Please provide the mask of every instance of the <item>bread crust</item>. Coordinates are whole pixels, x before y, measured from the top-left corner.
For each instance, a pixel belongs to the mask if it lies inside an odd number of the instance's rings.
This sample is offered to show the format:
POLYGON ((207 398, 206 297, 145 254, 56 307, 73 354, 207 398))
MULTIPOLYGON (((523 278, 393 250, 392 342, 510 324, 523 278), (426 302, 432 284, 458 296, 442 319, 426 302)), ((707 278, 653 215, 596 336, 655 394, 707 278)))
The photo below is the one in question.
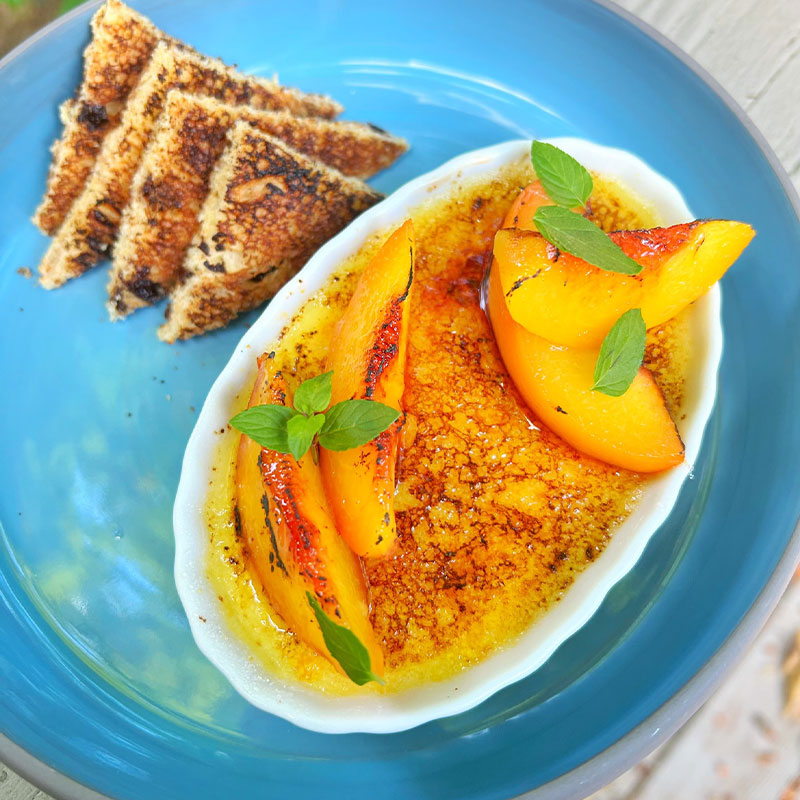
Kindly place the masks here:
POLYGON ((208 191, 211 172, 226 145, 226 133, 240 120, 283 141, 293 148, 350 176, 365 178, 388 166, 407 149, 407 143, 372 126, 356 123, 297 117, 287 112, 264 111, 221 103, 214 99, 171 90, 133 182, 130 201, 123 212, 108 285, 110 318, 116 320, 165 296, 179 277, 185 253, 198 227, 198 214, 208 191))
POLYGON ((303 266, 311 254, 358 215, 382 197, 359 179, 351 178, 308 157, 274 137, 254 129, 248 122, 238 121, 229 132, 227 149, 211 177, 209 194, 200 213, 200 226, 184 261, 182 281, 174 288, 165 324, 159 329, 159 338, 168 342, 186 339, 226 325, 239 314, 263 303, 303 266))
POLYGON ((160 41, 154 48, 135 88, 130 94, 118 125, 105 137, 92 171, 82 192, 73 204, 40 264, 40 283, 46 288, 54 288, 79 275, 110 255, 123 210, 128 203, 132 181, 154 126, 163 108, 167 93, 172 87, 208 95, 232 104, 248 104, 256 108, 285 109, 299 115, 321 114, 330 116, 339 113, 340 105, 320 95, 307 95, 265 79, 241 74, 216 59, 211 59, 167 41, 160 41))
POLYGON ((60 108, 60 116, 63 127, 62 136, 51 146, 52 158, 44 197, 33 217, 34 223, 45 233, 53 235, 63 221, 85 184, 104 139, 119 123, 123 108, 129 94, 136 84, 158 40, 166 37, 147 19, 118 0, 108 0, 94 15, 91 21, 92 38, 85 50, 83 79, 74 99, 66 101, 60 108))

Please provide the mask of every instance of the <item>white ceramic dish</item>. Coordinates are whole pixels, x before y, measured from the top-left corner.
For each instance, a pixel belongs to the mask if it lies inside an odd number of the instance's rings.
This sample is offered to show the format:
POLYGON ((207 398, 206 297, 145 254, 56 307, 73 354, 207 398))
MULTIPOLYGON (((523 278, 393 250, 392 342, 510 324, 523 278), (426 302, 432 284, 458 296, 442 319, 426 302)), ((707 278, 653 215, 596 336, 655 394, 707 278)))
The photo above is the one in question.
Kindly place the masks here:
MULTIPOLYGON (((363 215, 316 253, 303 270, 279 292, 241 341, 209 393, 186 449, 174 510, 176 548, 175 581, 198 647, 250 703, 305 728, 326 733, 395 733, 438 718, 466 711, 506 686, 526 676, 543 664, 562 642, 590 620, 610 588, 634 566, 647 543, 670 512, 698 454, 704 429, 715 402, 717 372, 723 346, 718 285, 693 306, 690 319, 693 348, 685 394, 684 418, 677 423, 687 451, 684 464, 651 480, 634 512, 616 531, 601 556, 579 576, 560 603, 529 629, 517 643, 450 679, 394 695, 333 697, 295 683, 285 682, 265 673, 247 647, 230 632, 217 597, 205 576, 209 539, 203 513, 211 467, 219 439, 213 433, 226 425, 235 396, 252 377, 254 358, 268 347, 307 299, 325 284, 328 275, 372 233, 398 225, 419 205, 465 178, 486 174, 528 153, 530 142, 522 139, 467 153, 410 182, 363 215)), ((550 139, 592 170, 617 177, 658 208, 665 226, 694 219, 677 188, 632 154, 575 138, 550 139)))

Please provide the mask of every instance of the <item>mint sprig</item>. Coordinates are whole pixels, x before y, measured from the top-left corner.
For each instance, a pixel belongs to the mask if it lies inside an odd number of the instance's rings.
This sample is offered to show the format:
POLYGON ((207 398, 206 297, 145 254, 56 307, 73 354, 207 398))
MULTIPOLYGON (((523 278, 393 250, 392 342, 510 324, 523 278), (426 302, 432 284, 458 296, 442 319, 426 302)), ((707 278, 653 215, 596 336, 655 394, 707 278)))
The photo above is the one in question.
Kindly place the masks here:
POLYGON ((276 404, 253 406, 230 419, 232 426, 252 439, 262 446, 274 451, 284 453, 290 453, 288 441, 288 421, 299 413, 292 408, 276 404))
POLYGON ((646 339, 646 327, 640 309, 636 308, 623 313, 606 336, 601 346, 594 372, 592 390, 614 397, 623 395, 633 382, 644 358, 646 339))
POLYGON ((346 674, 353 682, 360 686, 372 681, 384 684, 383 680, 373 673, 371 669, 371 661, 368 650, 356 635, 347 628, 333 621, 325 612, 318 601, 311 592, 305 592, 309 603, 313 610, 322 633, 324 642, 333 658, 339 663, 346 674))
POLYGON ((362 446, 376 437, 390 426, 400 415, 394 408, 371 400, 355 399, 337 403, 325 415, 325 420, 319 435, 319 444, 330 451, 343 451, 362 446))
POLYGON ((539 233, 549 242, 559 249, 604 270, 635 276, 642 270, 642 266, 632 259, 596 225, 586 218, 570 209, 581 208, 586 204, 593 188, 593 181, 588 171, 570 155, 554 145, 535 140, 531 147, 531 161, 540 182, 555 206, 542 206, 536 210, 533 220, 539 233))
POLYGON ((625 254, 619 246, 595 224, 581 215, 558 206, 542 206, 536 210, 533 220, 537 228, 544 238, 558 248, 589 263, 605 270, 630 275, 635 275, 642 271, 642 266, 625 254))
POLYGON ((531 160, 537 177, 550 198, 555 203, 568 209, 584 207, 593 189, 593 180, 588 170, 569 154, 552 144, 540 141, 533 141, 531 148, 531 160))
POLYGON ((294 395, 294 408, 304 414, 312 414, 324 411, 330 403, 332 394, 332 382, 333 370, 307 380, 300 385, 294 395))
POLYGON ((263 404, 250 407, 231 418, 230 424, 261 446, 280 453, 291 454, 298 462, 316 442, 328 450, 341 451, 360 447, 375 438, 399 418, 399 411, 377 401, 355 399, 342 401, 325 410, 330 403, 332 391, 332 372, 327 372, 303 382, 295 393, 294 408, 278 404, 263 404))
POLYGON ((311 416, 306 416, 302 413, 298 413, 287 421, 287 445, 289 451, 298 462, 308 450, 325 422, 325 414, 315 414, 311 416))

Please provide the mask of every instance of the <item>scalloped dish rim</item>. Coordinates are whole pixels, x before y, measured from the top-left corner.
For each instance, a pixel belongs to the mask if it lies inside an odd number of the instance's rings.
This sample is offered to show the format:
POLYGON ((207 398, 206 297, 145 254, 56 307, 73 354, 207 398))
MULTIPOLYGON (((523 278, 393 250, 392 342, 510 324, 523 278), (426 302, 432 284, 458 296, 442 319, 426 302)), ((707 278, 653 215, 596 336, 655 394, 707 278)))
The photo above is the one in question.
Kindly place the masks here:
MULTIPOLYGON (((214 431, 226 426, 232 402, 252 376, 254 359, 275 339, 308 298, 325 285, 328 276, 373 233, 400 224, 410 211, 459 180, 487 174, 529 152, 530 140, 515 140, 466 153, 409 182, 363 214, 321 248, 277 294, 242 338, 209 392, 186 447, 173 513, 176 586, 197 646, 249 703, 299 726, 320 733, 394 733, 469 710, 503 688, 531 674, 595 614, 609 590, 633 568, 650 539, 667 518, 696 459, 716 398, 717 374, 722 354, 721 295, 718 283, 692 307, 689 320, 695 335, 681 420, 677 423, 686 448, 684 463, 649 480, 634 511, 616 529, 597 560, 578 575, 563 597, 513 643, 451 678, 393 694, 368 694, 337 697, 267 674, 249 648, 231 632, 216 594, 206 575, 209 538, 204 513, 211 470, 220 441, 214 431)), ((658 210, 665 226, 694 219, 677 187, 630 152, 567 136, 544 140, 557 144, 592 170, 619 178, 658 210)))

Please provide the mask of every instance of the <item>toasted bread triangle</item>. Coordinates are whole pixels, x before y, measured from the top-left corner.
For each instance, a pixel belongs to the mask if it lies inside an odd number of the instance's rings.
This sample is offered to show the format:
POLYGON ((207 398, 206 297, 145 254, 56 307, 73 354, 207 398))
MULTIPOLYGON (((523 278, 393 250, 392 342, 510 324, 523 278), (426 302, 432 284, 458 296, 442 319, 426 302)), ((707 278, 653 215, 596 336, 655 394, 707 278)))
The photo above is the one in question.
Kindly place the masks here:
POLYGON ((257 131, 247 122, 238 121, 228 133, 228 145, 212 175, 209 194, 200 213, 200 227, 185 259, 183 280, 173 290, 166 323, 159 329, 159 337, 166 342, 189 338, 226 325, 240 313, 256 307, 273 295, 307 260, 326 241, 381 197, 365 184, 305 156, 274 137, 257 131))
POLYGON ((44 197, 34 216, 34 222, 44 232, 52 235, 58 229, 86 182, 104 138, 118 123, 127 97, 136 84, 157 41, 164 36, 150 21, 118 0, 108 0, 94 15, 91 21, 92 38, 85 50, 83 79, 75 98, 61 106, 62 137, 51 146, 53 156, 44 197))
POLYGON ((232 104, 248 104, 256 108, 289 110, 298 115, 335 115, 341 107, 333 101, 318 95, 307 95, 261 78, 243 75, 222 63, 161 40, 153 50, 135 88, 130 94, 119 123, 104 139, 93 169, 82 193, 73 204, 52 242, 40 266, 40 282, 46 288, 54 288, 85 271, 110 254, 123 209, 128 202, 131 183, 152 130, 163 108, 167 92, 173 87, 208 95, 232 104))
POLYGON ((213 99, 173 90, 169 95, 134 180, 129 204, 124 210, 109 280, 109 312, 112 319, 117 319, 153 302, 167 293, 179 276, 184 256, 198 226, 198 213, 208 191, 210 174, 226 143, 225 133, 239 120, 278 138, 305 155, 317 159, 347 175, 365 178, 388 166, 408 148, 406 142, 371 126, 355 123, 296 117, 286 112, 259 111, 243 106, 232 106, 213 99))

